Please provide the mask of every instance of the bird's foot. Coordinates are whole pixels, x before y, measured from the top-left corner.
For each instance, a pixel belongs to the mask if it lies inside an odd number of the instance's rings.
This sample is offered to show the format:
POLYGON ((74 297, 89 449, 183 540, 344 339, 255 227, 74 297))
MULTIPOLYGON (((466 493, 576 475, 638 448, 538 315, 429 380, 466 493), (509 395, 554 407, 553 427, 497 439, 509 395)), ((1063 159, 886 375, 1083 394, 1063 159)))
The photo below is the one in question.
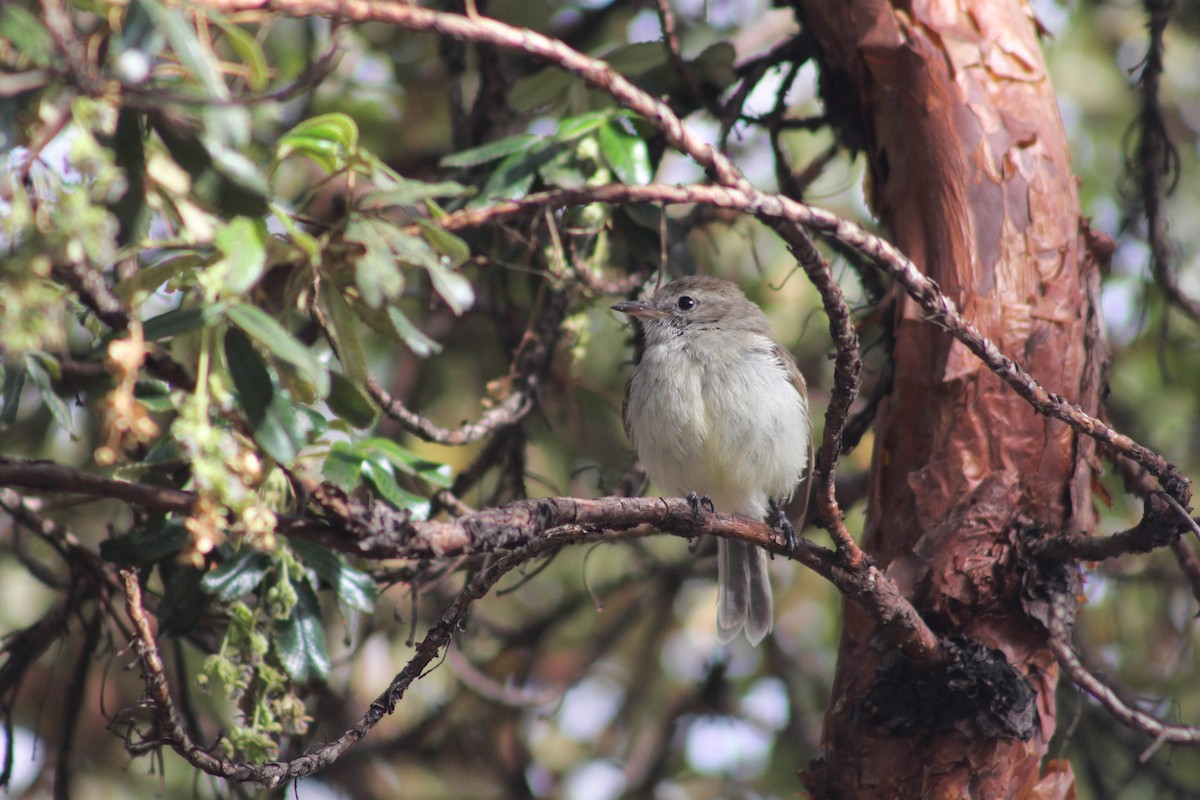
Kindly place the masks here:
MULTIPOLYGON (((693 491, 688 493, 685 498, 692 510, 693 514, 692 524, 698 526, 701 509, 703 508, 711 512, 715 511, 715 507, 711 499, 706 495, 702 496, 693 491)), ((689 546, 693 552, 696 545, 696 540, 692 537, 688 537, 689 546)))
POLYGON ((711 498, 706 495, 702 496, 694 492, 690 492, 685 498, 692 510, 695 517, 699 517, 700 509, 703 508, 710 512, 715 512, 715 507, 711 498))
POLYGON ((794 553, 799 545, 799 535, 781 507, 772 502, 770 507, 771 513, 768 524, 782 535, 784 545, 790 553, 794 553))

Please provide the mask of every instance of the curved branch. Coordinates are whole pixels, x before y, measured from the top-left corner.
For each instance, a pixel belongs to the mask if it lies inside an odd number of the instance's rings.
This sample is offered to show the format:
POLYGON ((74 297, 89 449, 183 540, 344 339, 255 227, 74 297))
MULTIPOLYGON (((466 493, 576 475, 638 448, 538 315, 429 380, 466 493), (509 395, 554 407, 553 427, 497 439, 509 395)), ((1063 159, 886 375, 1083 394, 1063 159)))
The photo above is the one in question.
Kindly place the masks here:
POLYGON ((126 611, 135 628, 135 645, 143 670, 143 678, 157 715, 163 740, 193 766, 209 774, 240 782, 254 782, 273 788, 288 780, 312 774, 331 764, 360 740, 387 714, 391 714, 411 683, 418 679, 446 646, 463 621, 472 603, 486 595, 495 583, 512 569, 547 548, 550 540, 543 540, 503 556, 468 583, 451 606, 415 647, 415 654, 381 694, 375 699, 360 720, 337 739, 287 761, 258 764, 233 760, 196 745, 181 724, 172 699, 162 660, 143 605, 136 570, 123 570, 121 574, 126 598, 126 611))
POLYGON ((1189 480, 1165 458, 1090 415, 1060 395, 1048 391, 1016 362, 1001 353, 998 347, 960 314, 953 300, 890 243, 871 234, 855 223, 839 218, 833 212, 753 189, 738 189, 699 185, 673 186, 658 184, 639 186, 612 184, 589 189, 548 191, 513 200, 499 202, 487 208, 454 213, 438 221, 452 230, 480 226, 495 218, 526 212, 534 208, 579 205, 595 202, 655 202, 667 204, 702 203, 749 213, 765 221, 783 219, 855 248, 899 282, 926 313, 928 320, 962 343, 1042 415, 1055 418, 1141 465, 1157 478, 1165 491, 1186 507, 1190 499, 1189 480))
MULTIPOLYGON (((938 639, 892 581, 865 559, 854 565, 805 538, 792 551, 779 541, 773 528, 759 520, 694 509, 684 498, 611 497, 588 499, 561 497, 518 501, 447 521, 414 521, 409 514, 377 501, 351 499, 328 485, 302 482, 315 503, 325 512, 328 522, 281 516, 277 530, 278 534, 313 541, 332 549, 370 559, 411 559, 444 558, 525 548, 554 548, 573 543, 662 532, 686 538, 709 535, 742 540, 801 563, 834 584, 838 590, 876 615, 895 644, 917 664, 936 665, 942 655, 938 639)), ((189 513, 196 499, 192 493, 92 476, 49 462, 26 462, 0 456, 0 485, 40 488, 120 499, 146 508, 179 513, 189 513)))
POLYGON ((1119 722, 1154 738, 1150 751, 1164 743, 1200 745, 1200 726, 1171 725, 1129 706, 1106 684, 1085 667, 1071 646, 1068 619, 1072 611, 1067 606, 1075 601, 1068 596, 1060 596, 1053 601, 1048 622, 1050 636, 1048 644, 1064 672, 1074 684, 1097 700, 1119 722))
POLYGON ((561 333, 560 325, 565 317, 570 293, 565 287, 550 290, 550 298, 543 308, 534 312, 523 338, 514 355, 508 376, 504 380, 509 392, 506 398, 482 414, 478 421, 465 423, 456 429, 445 428, 414 412, 388 393, 373 377, 367 376, 365 387, 372 398, 388 416, 397 422, 407 431, 427 441, 444 445, 463 445, 473 443, 520 422, 535 408, 537 391, 543 375, 549 366, 561 333))
POLYGON ((1162 205, 1165 196, 1171 193, 1179 179, 1181 162, 1178 150, 1171 139, 1160 98, 1161 79, 1164 71, 1164 33, 1175 4, 1169 0, 1145 0, 1148 19, 1149 44, 1138 81, 1141 91, 1141 110, 1129 133, 1137 137, 1134 157, 1127 161, 1126 168, 1137 181, 1140 201, 1147 225, 1146 238, 1149 246, 1151 273, 1168 301, 1194 322, 1200 322, 1200 302, 1186 294, 1178 284, 1162 205))

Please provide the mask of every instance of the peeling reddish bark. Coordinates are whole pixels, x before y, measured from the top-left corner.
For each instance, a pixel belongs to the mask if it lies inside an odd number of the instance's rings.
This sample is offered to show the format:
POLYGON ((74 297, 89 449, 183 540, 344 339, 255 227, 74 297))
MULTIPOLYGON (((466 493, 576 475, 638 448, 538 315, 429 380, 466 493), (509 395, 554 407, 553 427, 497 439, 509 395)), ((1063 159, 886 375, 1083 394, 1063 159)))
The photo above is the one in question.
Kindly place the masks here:
MULTIPOLYGON (((1047 387, 1095 413, 1103 349, 1095 307, 1097 272, 1087 249, 1066 139, 1027 5, 1013 0, 895 3, 794 0, 821 64, 823 97, 837 126, 868 156, 871 203, 896 244, 944 290, 982 331, 1047 387)), ((862 716, 862 702, 883 661, 876 622, 853 603, 846 603, 833 703, 826 716, 824 757, 805 776, 817 797, 1072 797, 1075 791, 1068 764, 1040 765, 1055 727, 1056 664, 1040 628, 1022 611, 1012 546, 1023 524, 1056 532, 1092 530, 1091 488, 1093 444, 1074 435, 1065 425, 1039 416, 963 347, 924 319, 912 302, 900 297, 896 321, 895 388, 878 415, 865 548, 893 577, 934 629, 945 635, 963 634, 1000 650, 1034 686, 1040 723, 1030 741, 986 737, 966 724, 948 732, 887 735, 862 716)))

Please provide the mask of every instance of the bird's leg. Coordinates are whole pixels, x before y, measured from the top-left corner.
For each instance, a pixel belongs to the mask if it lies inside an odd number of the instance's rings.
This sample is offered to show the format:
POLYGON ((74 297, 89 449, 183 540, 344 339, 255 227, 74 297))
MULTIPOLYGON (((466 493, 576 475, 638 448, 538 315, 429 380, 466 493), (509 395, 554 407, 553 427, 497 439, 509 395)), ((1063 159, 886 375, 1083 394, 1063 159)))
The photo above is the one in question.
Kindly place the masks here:
MULTIPOLYGON (((693 526, 698 525, 701 508, 704 508, 711 512, 715 511, 715 507, 711 499, 707 495, 701 496, 692 490, 685 498, 692 510, 693 514, 693 526)), ((694 537, 688 536, 688 539, 690 552, 694 552, 699 541, 694 537)))
POLYGON ((694 518, 698 519, 701 507, 711 512, 715 512, 715 507, 711 498, 706 495, 702 496, 693 491, 688 493, 685 499, 693 510, 694 518))
POLYGON ((768 524, 782 534, 783 543, 789 552, 795 552, 799 544, 799 536, 787 516, 783 508, 772 500, 769 505, 770 511, 768 524))

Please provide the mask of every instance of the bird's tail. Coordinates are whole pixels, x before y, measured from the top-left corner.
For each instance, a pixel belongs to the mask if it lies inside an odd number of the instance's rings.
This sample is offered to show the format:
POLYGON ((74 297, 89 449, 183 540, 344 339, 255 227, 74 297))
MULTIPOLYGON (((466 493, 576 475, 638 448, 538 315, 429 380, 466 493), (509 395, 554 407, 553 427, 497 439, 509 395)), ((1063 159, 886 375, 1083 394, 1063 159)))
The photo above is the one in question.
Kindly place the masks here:
POLYGON ((718 539, 718 593, 717 638, 722 644, 730 642, 744 626, 746 636, 752 645, 757 645, 773 628, 773 604, 765 551, 747 543, 722 539, 718 539))

